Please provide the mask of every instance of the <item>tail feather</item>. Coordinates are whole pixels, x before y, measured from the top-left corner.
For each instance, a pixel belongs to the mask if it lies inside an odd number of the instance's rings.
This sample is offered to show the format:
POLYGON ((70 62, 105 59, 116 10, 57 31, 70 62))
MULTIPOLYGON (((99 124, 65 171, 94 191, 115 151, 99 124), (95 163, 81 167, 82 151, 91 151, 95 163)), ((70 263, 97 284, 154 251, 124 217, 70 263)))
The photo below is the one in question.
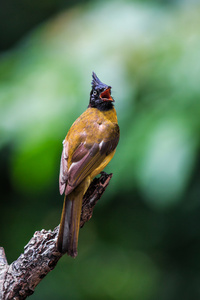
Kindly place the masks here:
POLYGON ((76 197, 73 197, 73 191, 70 195, 66 196, 65 195, 62 213, 58 238, 57 245, 58 250, 62 253, 66 253, 67 251, 67 254, 73 257, 77 257, 77 252, 78 240, 80 224, 80 220, 82 204, 82 197, 81 193, 77 198, 77 194, 76 197))

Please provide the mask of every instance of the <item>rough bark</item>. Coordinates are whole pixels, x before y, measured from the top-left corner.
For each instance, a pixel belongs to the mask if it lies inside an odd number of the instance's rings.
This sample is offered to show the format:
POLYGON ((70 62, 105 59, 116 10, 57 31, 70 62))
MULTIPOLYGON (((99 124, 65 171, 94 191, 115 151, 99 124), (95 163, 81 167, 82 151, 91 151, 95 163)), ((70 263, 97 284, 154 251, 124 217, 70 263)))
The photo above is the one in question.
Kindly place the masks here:
MULTIPOLYGON (((24 253, 21 254, 18 259, 9 265, 8 265, 5 254, 4 249, 0 247, 0 300, 22 300, 34 293, 35 288, 39 283, 50 271, 54 269, 58 261, 63 256, 56 248, 56 244, 59 227, 58 225, 53 231, 47 230, 36 231, 30 241, 24 248, 24 253)), ((80 228, 92 217, 93 209, 97 202, 101 197, 109 183, 110 179, 112 178, 112 174, 107 174, 102 172, 100 177, 94 179, 84 197, 83 201, 80 228)))

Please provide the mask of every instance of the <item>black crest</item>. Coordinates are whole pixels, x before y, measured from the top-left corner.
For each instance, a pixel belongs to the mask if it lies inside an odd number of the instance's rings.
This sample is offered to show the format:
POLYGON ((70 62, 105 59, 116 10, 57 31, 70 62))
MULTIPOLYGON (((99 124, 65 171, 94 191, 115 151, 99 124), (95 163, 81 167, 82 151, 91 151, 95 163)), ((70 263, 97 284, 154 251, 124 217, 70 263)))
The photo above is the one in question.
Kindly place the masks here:
POLYGON ((100 80, 94 72, 92 72, 92 80, 91 85, 92 83, 92 89, 90 93, 90 100, 89 107, 92 107, 97 108, 101 111, 107 111, 113 108, 113 104, 114 100, 111 96, 111 86, 109 86, 101 82, 100 80))
POLYGON ((93 71, 92 73, 92 79, 93 77, 92 83, 91 81, 92 87, 93 89, 98 88, 98 89, 102 88, 106 88, 107 86, 106 84, 102 83, 95 73, 93 71))

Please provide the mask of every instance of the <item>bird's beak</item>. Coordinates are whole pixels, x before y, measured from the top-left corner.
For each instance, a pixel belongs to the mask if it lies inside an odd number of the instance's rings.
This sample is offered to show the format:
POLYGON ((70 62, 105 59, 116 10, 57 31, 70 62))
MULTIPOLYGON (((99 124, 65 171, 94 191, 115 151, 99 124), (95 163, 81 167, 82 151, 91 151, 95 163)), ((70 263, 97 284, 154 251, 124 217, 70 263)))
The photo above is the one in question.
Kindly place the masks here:
POLYGON ((111 87, 109 87, 103 91, 100 95, 100 98, 104 101, 110 101, 114 102, 114 100, 111 96, 111 87))

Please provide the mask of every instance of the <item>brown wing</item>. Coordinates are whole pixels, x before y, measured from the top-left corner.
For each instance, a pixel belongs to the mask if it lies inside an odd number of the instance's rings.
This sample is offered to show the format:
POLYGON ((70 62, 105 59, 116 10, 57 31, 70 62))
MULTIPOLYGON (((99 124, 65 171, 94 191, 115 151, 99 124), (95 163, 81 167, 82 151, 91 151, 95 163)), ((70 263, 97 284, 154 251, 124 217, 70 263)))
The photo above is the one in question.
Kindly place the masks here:
POLYGON ((116 147, 118 143, 119 139, 119 128, 117 123, 113 132, 110 139, 102 140, 99 143, 89 144, 85 142, 81 142, 78 146, 74 152, 72 156, 71 161, 69 168, 67 167, 68 151, 68 144, 66 141, 63 146, 63 152, 61 157, 60 176, 60 193, 63 194, 64 190, 66 195, 72 192, 75 187, 82 182, 82 180, 95 170, 103 161, 107 155, 109 155, 116 147))
POLYGON ((119 128, 117 125, 115 134, 113 138, 109 140, 105 141, 103 140, 99 143, 94 143, 93 145, 89 145, 86 143, 81 143, 77 148, 72 156, 71 165, 68 171, 67 186, 65 192, 66 195, 70 193, 81 181, 91 173, 102 163, 106 156, 110 154, 116 147, 118 143, 119 139, 119 128))
POLYGON ((95 143, 92 145, 88 145, 85 143, 81 143, 74 153, 71 160, 71 165, 68 171, 68 175, 67 186, 65 192, 65 194, 69 194, 77 185, 81 183, 83 179, 89 175, 94 169, 98 167, 105 157, 105 154, 101 153, 100 150, 101 149, 100 144, 95 143), (78 160, 76 159, 79 158, 78 160))
POLYGON ((68 142, 63 141, 63 149, 61 157, 60 167, 59 182, 59 190, 61 195, 63 194, 65 189, 68 177, 68 168, 67 164, 68 154, 68 142))
POLYGON ((116 123, 115 130, 113 132, 112 138, 108 140, 104 141, 103 142, 100 149, 101 154, 105 154, 106 156, 110 154, 113 150, 114 151, 117 146, 117 145, 119 141, 119 136, 120 134, 119 127, 116 123))
POLYGON ((96 144, 89 146, 85 144, 87 143, 80 143, 73 154, 71 161, 71 165, 68 171, 68 142, 64 142, 63 145, 63 149, 61 157, 60 167, 59 182, 59 186, 60 194, 67 193, 71 192, 88 174, 87 170, 91 167, 93 166, 93 162, 97 161, 96 164, 99 164, 99 159, 95 156, 98 152, 99 153, 99 157, 101 156, 99 150, 99 144, 95 143, 96 144), (67 189, 66 187, 67 184, 67 189))

